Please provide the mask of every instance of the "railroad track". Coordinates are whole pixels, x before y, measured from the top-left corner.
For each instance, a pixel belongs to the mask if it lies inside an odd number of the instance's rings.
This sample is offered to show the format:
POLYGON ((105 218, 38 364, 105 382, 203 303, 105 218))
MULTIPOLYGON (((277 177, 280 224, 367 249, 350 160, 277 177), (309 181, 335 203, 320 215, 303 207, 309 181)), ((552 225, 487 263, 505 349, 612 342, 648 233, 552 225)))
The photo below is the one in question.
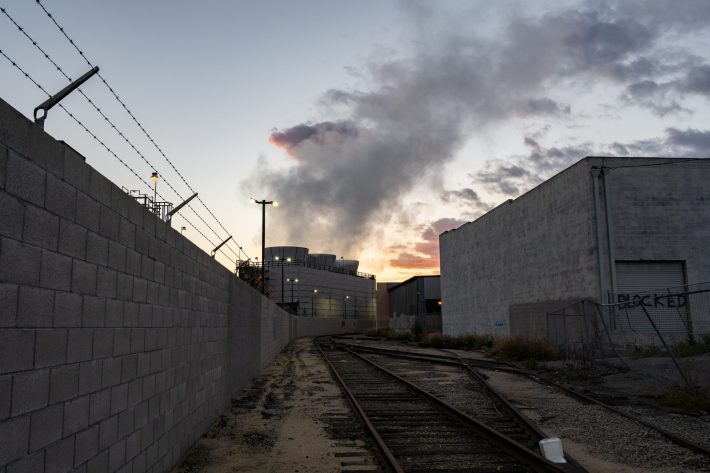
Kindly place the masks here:
MULTIPOLYGON (((346 338, 342 336, 343 345, 353 350, 363 353, 377 354, 390 357, 428 362, 461 366, 470 371, 472 375, 481 377, 476 368, 490 369, 507 372, 527 377, 536 382, 554 387, 568 395, 586 404, 595 404, 657 432, 664 437, 676 444, 698 453, 710 456, 710 450, 704 446, 678 435, 648 421, 572 388, 538 375, 534 375, 507 363, 488 360, 462 358, 455 354, 445 355, 426 354, 409 351, 374 347, 344 343, 346 338)), ((499 394, 489 384, 485 383, 500 399, 504 400, 503 396, 499 394)))
MULTIPOLYGON (((375 443, 382 463, 388 470, 396 472, 439 473, 469 472, 474 473, 513 472, 582 472, 577 465, 562 465, 551 463, 529 448, 531 440, 529 432, 514 428, 510 431, 512 438, 467 415, 423 389, 347 348, 320 338, 316 343, 375 443)), ((515 424, 507 422, 502 431, 515 424)))

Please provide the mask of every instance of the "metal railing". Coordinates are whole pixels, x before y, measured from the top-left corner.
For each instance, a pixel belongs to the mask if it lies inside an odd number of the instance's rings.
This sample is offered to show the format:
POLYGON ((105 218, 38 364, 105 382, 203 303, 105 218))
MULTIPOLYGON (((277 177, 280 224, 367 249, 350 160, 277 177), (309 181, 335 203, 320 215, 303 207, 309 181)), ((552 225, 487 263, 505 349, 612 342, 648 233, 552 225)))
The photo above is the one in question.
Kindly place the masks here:
MULTIPOLYGON (((297 266, 325 271, 359 277, 367 279, 375 279, 375 275, 362 272, 348 270, 347 268, 341 267, 321 265, 317 265, 306 260, 294 259, 290 261, 285 260, 273 261, 267 261, 265 264, 265 268, 277 268, 293 266, 297 266)), ((240 268, 251 268, 260 269, 262 266, 262 262, 246 261, 242 261, 238 263, 240 268)))
POLYGON ((135 199, 140 204, 145 207, 163 221, 166 221, 174 205, 170 202, 156 201, 148 195, 137 190, 130 190, 122 186, 122 190, 135 199))

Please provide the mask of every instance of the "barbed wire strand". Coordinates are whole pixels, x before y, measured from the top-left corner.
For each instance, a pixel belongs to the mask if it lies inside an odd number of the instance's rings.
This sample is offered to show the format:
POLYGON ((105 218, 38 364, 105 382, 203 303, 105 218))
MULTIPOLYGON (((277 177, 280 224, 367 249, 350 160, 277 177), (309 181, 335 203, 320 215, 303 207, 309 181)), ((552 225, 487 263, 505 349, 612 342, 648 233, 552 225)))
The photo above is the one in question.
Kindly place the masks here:
MULTIPOLYGON (((97 75, 118 102, 149 140, 193 194, 196 192, 186 180, 141 123, 105 79, 100 72, 97 75)), ((36 0, 36 2, 44 12, 89 66, 94 67, 93 63, 88 59, 84 53, 67 33, 63 27, 59 25, 55 18, 46 8, 41 0, 36 0)), ((205 208, 223 230, 230 236, 230 233, 198 194, 196 198, 205 208)), ((241 254, 235 254, 239 260, 242 252, 246 258, 249 259, 247 254, 242 250, 242 246, 235 242, 241 254)), ((232 249, 228 242, 226 246, 232 249)))
MULTIPOLYGON (((110 154, 120 162, 125 167, 142 183, 150 190, 153 190, 149 183, 142 177, 129 165, 122 159, 105 143, 99 138, 79 119, 63 105, 59 102, 58 106, 84 130, 88 134, 110 154)), ((10 57, 1 49, 0 54, 27 79, 48 96, 51 97, 51 94, 27 73, 17 62, 10 57)), ((215 243, 210 240, 207 236, 188 219, 183 216, 183 219, 209 243, 214 247, 216 247, 215 243)), ((233 264, 238 264, 231 257, 220 248, 220 252, 233 264)), ((159 192, 155 192, 161 199, 165 199, 159 192)))
MULTIPOLYGON (((92 99, 85 94, 81 88, 76 89, 109 125, 140 157, 153 171, 157 171, 157 167, 152 164, 137 148, 128 138, 106 115, 95 103, 92 99)), ((39 44, 35 39, 30 36, 24 28, 20 26, 10 14, 5 9, 0 7, 0 12, 6 16, 18 29, 20 33, 24 35, 42 54, 57 70, 60 73, 70 82, 72 81, 71 77, 65 72, 39 44)), ((222 242, 224 238, 206 222, 198 212, 190 205, 186 206, 216 235, 222 242)), ((164 182, 178 197, 182 201, 186 200, 164 176, 163 178, 164 182)), ((230 249, 235 255, 239 260, 239 255, 230 249)), ((182 214, 182 218, 186 217, 182 214)))

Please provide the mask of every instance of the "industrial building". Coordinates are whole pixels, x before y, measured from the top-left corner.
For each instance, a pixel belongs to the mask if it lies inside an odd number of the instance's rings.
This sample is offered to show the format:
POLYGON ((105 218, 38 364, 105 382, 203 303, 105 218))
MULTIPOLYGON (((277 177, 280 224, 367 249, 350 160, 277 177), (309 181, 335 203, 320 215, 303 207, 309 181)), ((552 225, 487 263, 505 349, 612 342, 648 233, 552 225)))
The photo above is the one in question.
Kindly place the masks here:
MULTIPOLYGON (((359 261, 339 258, 332 254, 310 253, 308 248, 291 246, 266 247, 264 263, 265 294, 292 314, 313 317, 337 317, 345 319, 375 319, 375 289, 376 283, 374 275, 358 272, 359 261)), ((259 276, 262 264, 251 264, 240 267, 240 277, 256 281, 257 286, 261 284, 259 276)))
MULTIPOLYGON (((689 303, 688 289, 708 287, 701 284, 710 280, 710 160, 624 157, 586 157, 518 198, 506 202, 474 221, 440 235, 441 287, 443 302, 443 333, 451 335, 470 333, 544 338, 563 331, 569 339, 568 328, 588 333, 592 329, 610 341, 628 346, 638 343, 658 341, 659 332, 672 339, 710 333, 710 317, 707 303, 689 303), (582 314, 563 309, 582 300, 591 301, 595 307, 582 314)), ((691 291, 696 298, 708 292, 691 291)))
POLYGON ((411 331, 416 324, 424 333, 441 332, 441 310, 442 306, 440 284, 440 276, 434 275, 432 276, 415 276, 401 283, 393 285, 387 288, 387 302, 389 315, 388 326, 398 332, 411 331))

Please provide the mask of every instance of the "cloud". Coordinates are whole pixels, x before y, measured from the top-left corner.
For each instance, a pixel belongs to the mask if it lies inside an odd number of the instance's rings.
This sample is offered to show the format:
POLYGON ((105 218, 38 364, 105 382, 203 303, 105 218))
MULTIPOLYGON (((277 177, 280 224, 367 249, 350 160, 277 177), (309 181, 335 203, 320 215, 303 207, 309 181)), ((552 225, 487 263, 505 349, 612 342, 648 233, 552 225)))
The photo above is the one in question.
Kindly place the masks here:
POLYGON ((430 224, 430 228, 433 229, 437 237, 441 234, 445 232, 459 227, 467 222, 464 220, 453 218, 442 218, 435 221, 430 224))
MULTIPOLYGON (((515 119, 544 116, 571 121, 572 108, 561 103, 556 92, 567 84, 605 81, 624 88, 628 102, 651 108, 660 114, 684 110, 675 96, 663 96, 666 87, 679 94, 705 91, 705 70, 688 60, 686 52, 669 58, 661 53, 658 43, 669 34, 687 34, 695 28, 706 28, 710 20, 710 2, 677 2, 654 0, 647 2, 590 2, 550 12, 541 16, 516 15, 502 20, 496 41, 460 28, 446 28, 436 4, 405 5, 414 33, 411 49, 399 55, 383 54, 355 71, 368 85, 357 90, 334 88, 325 91, 320 104, 337 105, 339 119, 300 123, 272 132, 270 140, 296 160, 288 168, 261 166, 242 183, 245 190, 279 199, 284 205, 275 210, 282 226, 271 231, 285 243, 330 248, 342 253, 358 251, 374 228, 385 228, 413 188, 428 177, 441 172, 473 134, 515 119), (676 78, 659 77, 672 71, 676 78)), ((489 163, 473 176, 476 183, 507 196, 516 196, 553 172, 584 156, 588 145, 543 148, 530 136, 529 153, 510 162, 489 163)), ((476 203, 473 188, 442 192, 442 200, 476 203)))
POLYGON ((442 201, 447 202, 453 202, 460 201, 466 203, 477 203, 481 201, 478 195, 473 189, 469 188, 463 188, 458 190, 446 190, 441 193, 441 197, 442 201))
POLYGON ((690 110, 680 105, 674 96, 678 89, 676 83, 671 82, 660 84, 652 80, 644 80, 632 83, 627 86, 626 93, 622 98, 627 104, 640 106, 651 110, 657 115, 662 117, 671 113, 690 112, 690 110))
POLYGON ((710 157, 710 130, 686 129, 682 130, 674 127, 670 127, 665 130, 665 135, 660 137, 638 140, 626 143, 613 143, 604 149, 612 155, 627 156, 642 156, 688 158, 701 158, 710 157))
POLYGON ((390 260, 390 265, 397 268, 408 269, 425 270, 438 269, 439 265, 438 258, 436 261, 429 257, 423 257, 406 252, 401 254, 396 258, 390 260))
MULTIPOLYGON (((591 145, 587 143, 575 145, 544 147, 534 137, 526 136, 523 143, 529 148, 529 154, 510 157, 507 161, 497 160, 489 160, 484 164, 484 168, 471 175, 474 182, 482 185, 491 192, 501 194, 507 198, 516 197, 542 182, 553 174, 569 166, 586 156, 595 154, 591 145)), ((621 144, 617 144, 617 149, 626 150, 621 144)))
POLYGON ((686 77, 679 84, 680 89, 689 93, 693 93, 705 95, 710 95, 710 66, 706 65, 694 67, 687 71, 686 77))
POLYGON ((324 122, 313 124, 300 124, 286 129, 282 131, 274 130, 269 138, 269 142, 275 145, 283 148, 291 154, 298 157, 303 154, 294 151, 295 148, 305 142, 310 142, 319 145, 325 145, 331 143, 338 143, 344 139, 356 137, 358 133, 357 127, 352 122, 346 121, 338 122, 324 122))
POLYGON ((453 218, 441 218, 424 226, 420 235, 421 241, 414 244, 414 251, 418 254, 413 254, 410 250, 406 250, 399 253, 396 258, 390 260, 391 266, 400 268, 420 270, 434 268, 438 270, 440 262, 439 257, 439 235, 444 232, 452 229, 457 228, 466 223, 464 220, 453 218))
POLYGON ((569 105, 562 105, 552 99, 546 98, 540 99, 529 99, 523 102, 520 106, 520 112, 524 115, 565 115, 570 113, 571 109, 569 105))
POLYGON ((682 149, 694 157, 710 157, 710 130, 701 130, 691 129, 681 130, 674 128, 669 128, 666 130, 667 136, 667 142, 670 146, 682 149))
POLYGON ((518 165, 508 162, 492 161, 488 161, 483 169, 479 171, 473 176, 475 181, 480 183, 493 192, 499 193, 508 196, 516 196, 520 194, 523 189, 529 187, 530 182, 537 180, 536 176, 529 170, 518 165))

